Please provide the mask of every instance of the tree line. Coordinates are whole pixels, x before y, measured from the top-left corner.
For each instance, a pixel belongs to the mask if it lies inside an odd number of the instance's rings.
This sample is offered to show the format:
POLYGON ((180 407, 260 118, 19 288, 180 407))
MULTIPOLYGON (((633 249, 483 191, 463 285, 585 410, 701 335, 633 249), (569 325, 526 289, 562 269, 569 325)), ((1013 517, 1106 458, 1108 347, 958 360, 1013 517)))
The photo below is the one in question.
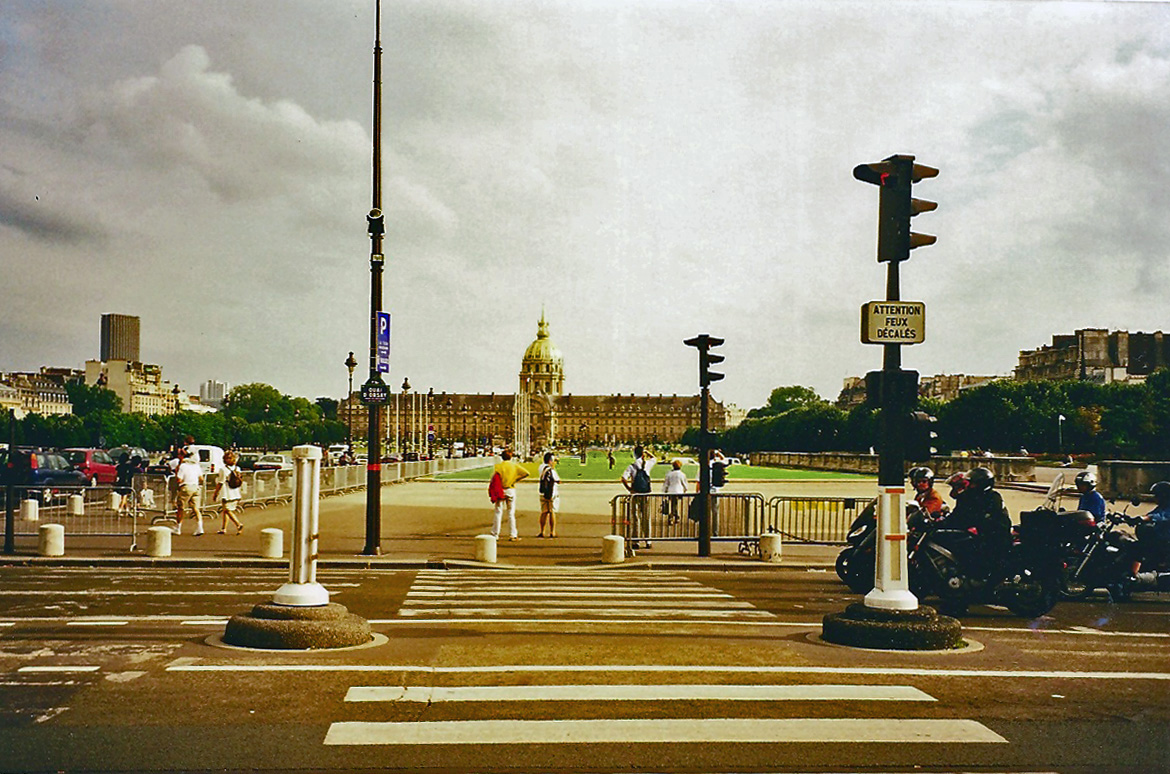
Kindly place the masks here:
MULTIPOLYGON (((1021 450, 1053 456, 1075 455, 1104 459, 1170 459, 1170 370, 1160 369, 1141 383, 1095 384, 1081 381, 1029 382, 1002 380, 962 391, 953 401, 921 400, 919 408, 936 417, 937 447, 941 455, 956 450, 981 449, 1013 454, 1021 450)), ((751 411, 743 423, 720 434, 718 442, 723 450, 738 454, 754 451, 844 451, 865 452, 879 447, 878 411, 861 406, 841 410, 806 387, 790 386, 774 389, 766 405, 751 411)), ((693 427, 682 440, 690 445, 697 445, 698 431, 693 427)))
POLYGON ((148 415, 140 413, 122 413, 120 397, 106 388, 72 381, 65 386, 74 411, 68 415, 29 414, 15 422, 14 434, 16 444, 63 448, 133 446, 155 451, 167 449, 189 435, 198 442, 226 447, 286 449, 299 444, 344 442, 347 436, 346 424, 337 420, 335 399, 320 398, 314 403, 305 398, 284 395, 271 385, 256 383, 238 386, 230 391, 219 413, 183 411, 168 415, 148 415))

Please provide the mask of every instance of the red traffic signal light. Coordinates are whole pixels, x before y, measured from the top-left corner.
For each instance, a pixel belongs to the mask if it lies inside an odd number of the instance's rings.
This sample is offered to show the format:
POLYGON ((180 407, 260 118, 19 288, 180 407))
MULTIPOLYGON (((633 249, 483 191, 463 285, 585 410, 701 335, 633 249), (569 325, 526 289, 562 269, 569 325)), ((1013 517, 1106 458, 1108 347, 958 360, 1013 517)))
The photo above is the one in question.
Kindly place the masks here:
POLYGON ((913 198, 910 193, 912 184, 938 175, 938 169, 914 163, 914 156, 896 155, 876 163, 858 165, 853 171, 853 175, 857 180, 880 186, 879 218, 878 262, 907 260, 912 249, 933 244, 938 240, 935 236, 910 232, 910 218, 920 213, 934 210, 938 205, 934 202, 913 198))

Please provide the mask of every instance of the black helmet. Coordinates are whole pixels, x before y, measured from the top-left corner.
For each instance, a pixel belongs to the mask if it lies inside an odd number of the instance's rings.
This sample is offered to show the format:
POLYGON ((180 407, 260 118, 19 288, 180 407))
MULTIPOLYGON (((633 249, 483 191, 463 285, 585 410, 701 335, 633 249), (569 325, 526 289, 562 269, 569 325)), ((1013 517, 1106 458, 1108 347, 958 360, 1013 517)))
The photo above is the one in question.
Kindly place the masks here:
POLYGON ((1096 488, 1096 478, 1090 471, 1084 471, 1076 475, 1074 485, 1080 488, 1083 484, 1087 491, 1096 488))
POLYGON ((913 467, 909 472, 909 478, 912 485, 914 485, 921 481, 925 481, 933 483, 935 476, 934 472, 929 467, 923 466, 913 467))
POLYGON ((1159 503, 1170 499, 1170 481, 1160 481, 1153 484, 1149 491, 1159 503))
POLYGON ((995 484, 995 478, 993 472, 989 469, 985 467, 977 467, 968 472, 967 477, 970 483, 970 489, 974 491, 986 491, 992 489, 995 484))

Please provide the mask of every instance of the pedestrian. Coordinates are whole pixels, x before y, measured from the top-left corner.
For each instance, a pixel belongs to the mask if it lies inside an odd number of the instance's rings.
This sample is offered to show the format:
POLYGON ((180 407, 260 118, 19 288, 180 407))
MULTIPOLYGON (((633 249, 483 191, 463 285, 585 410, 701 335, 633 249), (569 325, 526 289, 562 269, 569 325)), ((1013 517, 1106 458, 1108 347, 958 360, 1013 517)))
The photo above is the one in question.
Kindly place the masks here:
POLYGON ((196 527, 195 536, 200 536, 204 533, 202 513, 200 507, 200 502, 203 479, 202 469, 196 456, 179 449, 180 462, 177 468, 176 477, 178 484, 178 504, 175 534, 181 534, 182 521, 188 513, 193 514, 196 520, 196 527))
MULTIPOLYGON (((653 454, 645 451, 641 445, 635 445, 633 452, 633 460, 622 474, 621 481, 627 491, 634 495, 650 494, 651 489, 650 472, 656 460, 653 454)), ((639 548, 639 533, 641 533, 643 548, 649 549, 653 546, 650 541, 649 508, 648 498, 634 496, 631 500, 631 516, 630 531, 631 548, 639 548)))
POLYGON ((544 461, 540 469, 539 478, 540 504, 541 508, 540 519, 540 532, 537 537, 541 538, 546 537, 545 532, 546 522, 550 530, 547 537, 556 538, 556 514, 559 510, 559 488, 560 478, 556 470, 557 459, 553 452, 549 451, 542 456, 544 461))
POLYGON ((607 457, 609 469, 612 470, 614 469, 616 462, 612 449, 607 450, 607 457))
POLYGON ((664 478, 662 492, 668 496, 667 501, 663 503, 663 514, 667 516, 668 525, 677 524, 680 520, 680 505, 682 498, 687 492, 688 481, 685 473, 682 469, 682 461, 676 458, 671 463, 671 470, 667 472, 664 478))
POLYGON ((494 467, 494 475, 499 475, 502 492, 502 498, 494 502, 494 517, 492 535, 498 539, 501 530, 503 511, 507 510, 510 534, 509 540, 514 542, 520 540, 517 530, 515 515, 516 503, 515 484, 529 475, 524 468, 512 460, 513 452, 509 449, 504 449, 501 454, 502 460, 494 467))
POLYGON ((224 466, 219 473, 213 499, 220 498, 221 528, 217 534, 225 534, 229 519, 236 528, 235 534, 239 535, 245 527, 236 515, 242 500, 243 482, 242 474, 238 465, 238 456, 234 451, 230 450, 224 453, 224 466))
POLYGON ((134 496, 133 484, 134 476, 145 472, 141 455, 124 454, 116 466, 116 478, 115 491, 120 495, 118 511, 118 515, 125 515, 130 512, 134 496))

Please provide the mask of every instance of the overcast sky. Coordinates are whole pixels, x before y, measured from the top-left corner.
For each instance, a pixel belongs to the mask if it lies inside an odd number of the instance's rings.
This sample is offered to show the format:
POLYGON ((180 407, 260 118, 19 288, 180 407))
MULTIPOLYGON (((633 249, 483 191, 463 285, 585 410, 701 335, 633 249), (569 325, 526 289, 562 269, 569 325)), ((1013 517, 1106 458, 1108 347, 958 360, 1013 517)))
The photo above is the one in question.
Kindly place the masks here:
MULTIPOLYGON (((942 171, 914 191, 940 208, 916 218, 915 229, 939 236, 903 266, 903 298, 927 303, 927 342, 904 350, 904 365, 924 373, 1008 374, 1019 353, 1080 327, 1170 331, 1170 5, 1150 2, 729 2, 653 0, 522 2, 383 1, 383 205, 387 213, 385 305, 394 319, 390 384, 452 392, 511 392, 543 308, 564 361, 568 393, 697 393, 697 357, 682 340, 703 332, 725 338, 726 377, 713 394, 746 408, 761 405, 773 387, 800 383, 835 399, 844 378, 881 367, 881 349, 859 341, 859 307, 884 296, 884 267, 875 262, 877 188, 853 180, 852 167, 901 152, 942 171)), ((357 352, 359 384, 368 364, 368 338, 374 0, 3 0, 0 41, 0 371, 77 366, 99 354, 99 316, 112 311, 141 317, 142 356, 191 393, 204 381, 266 382, 293 396, 345 395, 347 351, 357 352)))

